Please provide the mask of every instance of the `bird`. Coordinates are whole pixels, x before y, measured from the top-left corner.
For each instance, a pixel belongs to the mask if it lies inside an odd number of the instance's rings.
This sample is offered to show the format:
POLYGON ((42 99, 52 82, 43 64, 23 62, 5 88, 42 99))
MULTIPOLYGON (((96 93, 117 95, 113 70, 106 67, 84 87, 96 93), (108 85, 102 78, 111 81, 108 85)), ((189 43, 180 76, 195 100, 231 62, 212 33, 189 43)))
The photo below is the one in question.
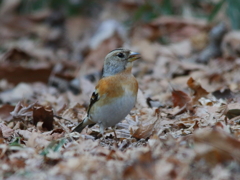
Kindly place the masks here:
MULTIPOLYGON (((100 132, 103 136, 104 130, 108 127, 113 127, 127 116, 132 109, 135 105, 137 99, 138 87, 138 83, 136 79, 132 73, 133 61, 140 59, 140 54, 127 49, 117 48, 108 53, 105 58, 102 72, 102 76, 95 88, 95 90, 92 94, 86 116, 83 119, 72 131, 81 133, 81 132, 86 126, 91 127, 96 124, 99 124, 100 132)), ((113 130, 115 137, 116 138, 115 130, 113 130)))

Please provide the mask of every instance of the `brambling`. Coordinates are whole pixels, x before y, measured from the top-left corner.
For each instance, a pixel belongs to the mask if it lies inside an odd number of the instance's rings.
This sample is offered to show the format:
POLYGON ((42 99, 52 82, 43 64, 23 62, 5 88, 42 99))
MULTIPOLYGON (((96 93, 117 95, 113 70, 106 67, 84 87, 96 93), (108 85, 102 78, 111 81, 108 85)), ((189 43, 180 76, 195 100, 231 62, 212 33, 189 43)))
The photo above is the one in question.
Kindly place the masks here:
MULTIPOLYGON (((134 61, 140 58, 140 54, 129 50, 125 49, 118 48, 110 52, 105 58, 103 69, 103 74, 101 78, 96 86, 95 90, 92 94, 86 116, 83 120, 73 131, 81 132, 86 126, 92 126, 97 123, 100 127, 100 132, 102 135, 106 127, 114 127, 118 123, 125 118, 134 106, 137 98, 138 87, 138 83, 134 76, 133 76, 131 72, 134 61)), ((116 136, 115 132, 114 130, 115 138, 116 136)))

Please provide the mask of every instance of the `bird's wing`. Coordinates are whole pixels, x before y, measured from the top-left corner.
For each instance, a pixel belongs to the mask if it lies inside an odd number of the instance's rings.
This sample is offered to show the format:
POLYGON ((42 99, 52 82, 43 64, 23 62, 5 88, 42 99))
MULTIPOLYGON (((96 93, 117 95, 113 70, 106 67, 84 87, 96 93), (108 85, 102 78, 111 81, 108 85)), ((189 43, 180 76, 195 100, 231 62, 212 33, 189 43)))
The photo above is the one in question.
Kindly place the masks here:
POLYGON ((90 102, 87 112, 88 116, 90 111, 90 110, 94 103, 96 103, 99 99, 100 97, 96 89, 92 94, 91 99, 90 97, 90 102))
POLYGON ((90 99, 90 104, 87 111, 87 116, 82 120, 83 121, 76 126, 78 127, 75 127, 72 131, 72 132, 75 131, 80 133, 86 126, 91 127, 96 124, 96 123, 90 120, 89 118, 89 114, 90 110, 94 103, 98 101, 100 96, 99 95, 97 92, 97 88, 92 94, 91 98, 90 99))

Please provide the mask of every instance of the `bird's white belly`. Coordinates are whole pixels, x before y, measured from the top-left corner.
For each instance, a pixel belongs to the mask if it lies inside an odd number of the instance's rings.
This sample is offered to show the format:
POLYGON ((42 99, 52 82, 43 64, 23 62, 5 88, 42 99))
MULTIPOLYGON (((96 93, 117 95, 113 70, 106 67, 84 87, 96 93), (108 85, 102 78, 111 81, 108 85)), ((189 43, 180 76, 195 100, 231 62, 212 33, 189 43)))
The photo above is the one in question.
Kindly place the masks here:
POLYGON ((114 100, 109 104, 105 105, 98 109, 91 115, 91 119, 92 121, 97 123, 104 127, 104 128, 114 126, 126 117, 131 110, 134 106, 135 105, 136 97, 132 96, 132 94, 128 94, 120 98, 116 98, 116 100, 114 100))

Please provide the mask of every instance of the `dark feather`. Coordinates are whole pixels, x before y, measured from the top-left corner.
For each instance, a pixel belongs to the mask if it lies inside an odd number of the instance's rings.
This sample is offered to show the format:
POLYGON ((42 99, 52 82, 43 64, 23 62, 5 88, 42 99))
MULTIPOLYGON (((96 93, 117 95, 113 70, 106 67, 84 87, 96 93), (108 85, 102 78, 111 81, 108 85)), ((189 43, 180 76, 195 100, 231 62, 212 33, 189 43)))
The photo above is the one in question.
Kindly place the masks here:
MULTIPOLYGON (((91 127, 97 123, 89 123, 90 121, 86 119, 85 119, 80 123, 79 123, 77 127, 72 130, 73 131, 79 132, 79 133, 87 126, 91 127)), ((89 112, 94 103, 98 101, 99 99, 98 93, 94 92, 93 92, 90 100, 90 104, 88 108, 87 113, 89 116, 89 112)))
POLYGON ((82 122, 78 124, 78 126, 73 129, 72 132, 77 132, 81 133, 81 132, 85 127, 83 123, 83 120, 82 122))
POLYGON ((85 119, 75 127, 72 131, 73 133, 74 131, 77 132, 81 133, 83 129, 87 126, 90 128, 91 127, 95 125, 96 123, 93 122, 87 119, 85 119))
POLYGON ((89 106, 87 112, 88 115, 89 113, 89 112, 94 103, 98 101, 99 99, 98 93, 94 92, 93 92, 91 97, 89 106))

